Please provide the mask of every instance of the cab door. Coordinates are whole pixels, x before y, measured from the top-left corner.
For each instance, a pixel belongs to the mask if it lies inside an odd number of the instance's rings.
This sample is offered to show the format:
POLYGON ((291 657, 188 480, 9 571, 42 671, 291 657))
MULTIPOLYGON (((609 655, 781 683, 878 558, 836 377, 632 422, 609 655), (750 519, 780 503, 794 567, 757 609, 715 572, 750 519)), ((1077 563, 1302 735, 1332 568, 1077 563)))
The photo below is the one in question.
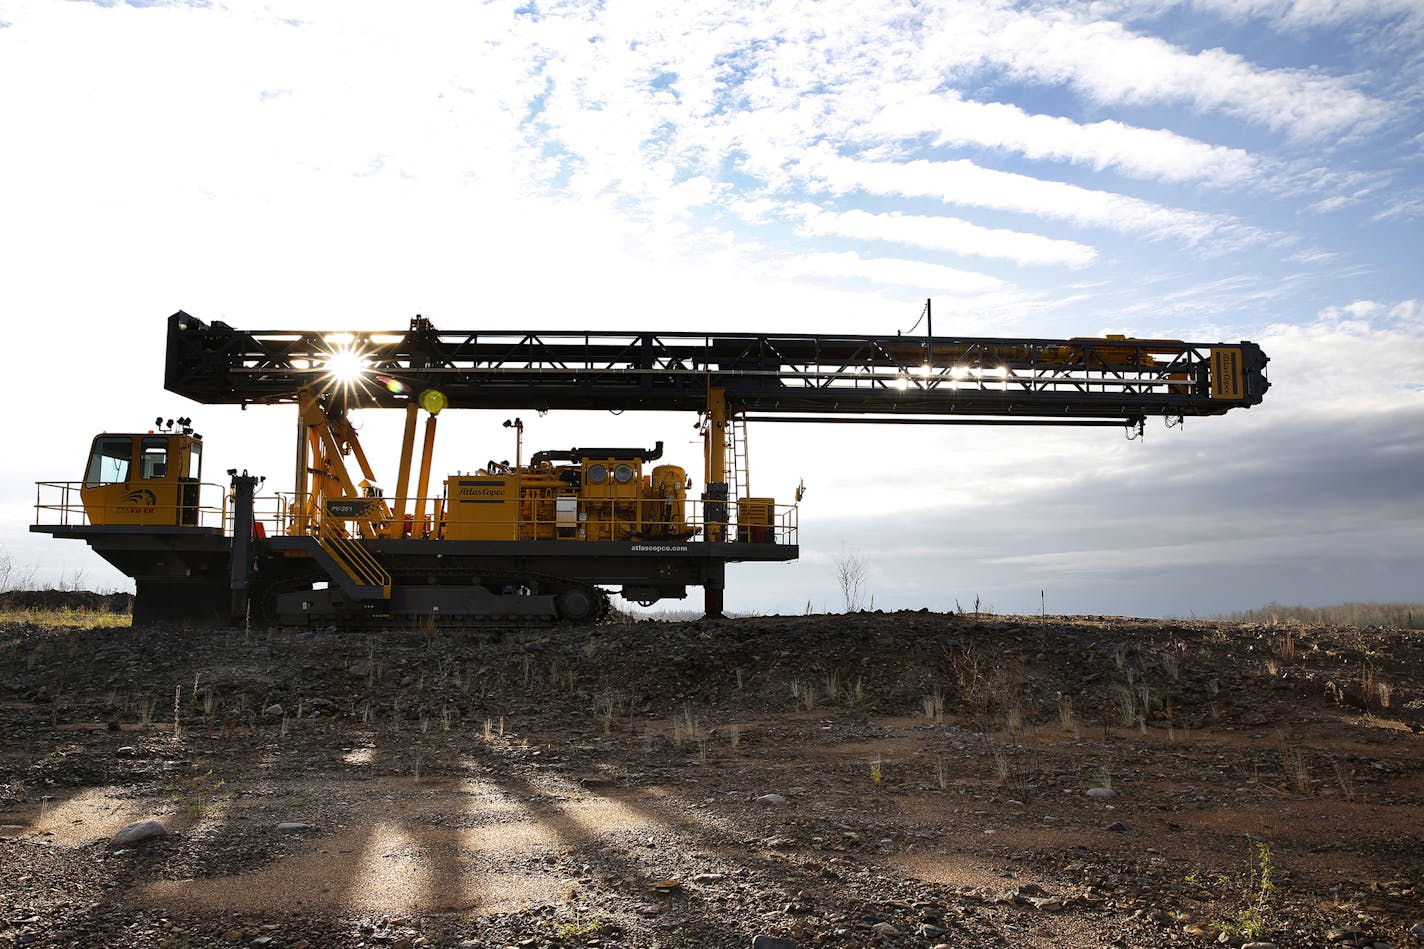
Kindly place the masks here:
POLYGON ((200 436, 184 434, 170 436, 168 466, 176 485, 177 503, 177 523, 187 526, 197 526, 199 522, 199 497, 201 478, 201 456, 202 442, 200 436))

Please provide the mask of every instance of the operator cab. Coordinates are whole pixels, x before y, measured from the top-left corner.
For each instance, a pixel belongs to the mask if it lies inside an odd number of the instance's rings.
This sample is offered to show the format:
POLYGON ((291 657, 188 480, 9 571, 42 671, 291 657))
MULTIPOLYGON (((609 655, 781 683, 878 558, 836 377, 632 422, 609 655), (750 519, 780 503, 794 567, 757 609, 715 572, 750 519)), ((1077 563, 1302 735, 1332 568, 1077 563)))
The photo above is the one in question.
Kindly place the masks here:
POLYGON ((180 419, 177 428, 170 422, 166 431, 151 431, 141 434, 101 434, 94 438, 80 495, 90 524, 101 525, 197 526, 201 469, 202 438, 188 426, 188 419, 180 419))

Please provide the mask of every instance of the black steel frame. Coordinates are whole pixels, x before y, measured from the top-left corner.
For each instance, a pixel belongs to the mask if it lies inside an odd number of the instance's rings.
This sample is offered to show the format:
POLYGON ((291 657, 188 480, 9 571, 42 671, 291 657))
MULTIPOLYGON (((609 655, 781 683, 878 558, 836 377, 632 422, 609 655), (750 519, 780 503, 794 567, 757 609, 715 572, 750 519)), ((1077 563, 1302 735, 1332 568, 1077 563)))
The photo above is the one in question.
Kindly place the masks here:
POLYGON ((424 388, 438 388, 455 408, 528 409, 705 410, 710 386, 724 389, 729 411, 767 416, 883 416, 952 419, 1040 419, 1072 424, 1139 421, 1146 416, 1204 416, 1258 404, 1269 386, 1265 376, 1267 358, 1256 344, 1104 339, 1059 340, 1002 338, 605 332, 440 331, 418 317, 407 332, 240 331, 218 321, 209 325, 181 311, 169 318, 165 387, 201 403, 291 403, 302 386, 339 394, 350 407, 399 407, 424 388), (1211 351, 1226 345, 1240 350, 1243 384, 1237 398, 1213 392, 1211 351), (357 353, 367 371, 356 385, 338 386, 327 368, 328 359, 340 349, 357 353))

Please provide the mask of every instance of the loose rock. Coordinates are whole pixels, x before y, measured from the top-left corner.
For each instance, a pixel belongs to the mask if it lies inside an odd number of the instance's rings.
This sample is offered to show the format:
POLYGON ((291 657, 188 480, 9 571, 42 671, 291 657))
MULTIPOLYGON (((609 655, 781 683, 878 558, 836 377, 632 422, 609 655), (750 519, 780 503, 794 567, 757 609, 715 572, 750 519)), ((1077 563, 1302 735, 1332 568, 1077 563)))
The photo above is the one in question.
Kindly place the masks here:
POLYGON ((754 939, 752 945, 752 949, 796 949, 796 945, 794 941, 787 939, 766 935, 757 935, 754 939))
POLYGON ((155 820, 143 820, 128 824, 113 835, 110 839, 108 845, 110 849, 115 849, 136 846, 167 835, 168 831, 163 824, 155 820))

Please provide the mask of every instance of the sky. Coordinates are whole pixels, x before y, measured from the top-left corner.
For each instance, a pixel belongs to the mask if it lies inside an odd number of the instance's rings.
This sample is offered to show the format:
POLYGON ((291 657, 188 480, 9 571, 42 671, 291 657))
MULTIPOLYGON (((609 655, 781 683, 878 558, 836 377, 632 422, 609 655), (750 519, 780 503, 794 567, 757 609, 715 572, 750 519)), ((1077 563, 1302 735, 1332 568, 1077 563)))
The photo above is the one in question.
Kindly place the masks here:
MULTIPOLYGON (((123 588, 126 581, 83 545, 33 534, 37 482, 79 479, 93 433, 144 429, 155 416, 190 415, 206 440, 206 481, 235 466, 290 486, 292 409, 197 406, 161 389, 165 318, 178 309, 245 329, 401 330, 419 313, 443 329, 890 333, 911 328, 928 297, 939 335, 1066 337, 1114 333, 1202 342, 1254 340, 1269 354, 1271 389, 1261 405, 1128 441, 1118 430, 751 425, 754 492, 786 500, 804 478, 798 563, 733 567, 727 608, 768 613, 844 609, 835 567, 854 555, 875 607, 1200 617, 1275 603, 1421 600, 1424 584, 1424 3, 1419 0, 1187 0, 700 2, 217 2, 0 0, 0 319, 5 329, 10 449, 0 455, 0 560, 29 582, 123 588)), ((666 460, 700 468, 693 417, 529 412, 528 449, 668 441, 666 460)), ((502 413, 443 417, 436 471, 468 470, 512 452, 502 413)), ((366 449, 393 480, 399 424, 372 411, 360 417, 366 449)))

